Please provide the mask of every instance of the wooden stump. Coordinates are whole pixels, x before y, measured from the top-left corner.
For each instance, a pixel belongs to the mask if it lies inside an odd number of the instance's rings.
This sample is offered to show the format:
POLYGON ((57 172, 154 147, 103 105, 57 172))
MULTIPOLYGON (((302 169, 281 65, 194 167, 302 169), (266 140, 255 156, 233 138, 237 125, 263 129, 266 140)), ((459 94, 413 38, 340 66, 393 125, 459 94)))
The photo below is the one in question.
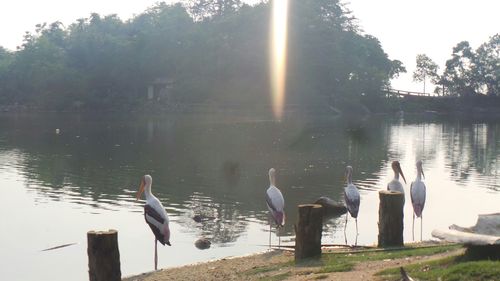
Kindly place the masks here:
POLYGON ((298 206, 299 215, 298 222, 295 226, 296 237, 295 242, 295 261, 297 262, 303 259, 317 257, 321 257, 321 246, 323 213, 322 206, 317 204, 305 204, 298 206))
POLYGON ((87 233, 88 247, 87 251, 89 260, 89 281, 121 281, 120 259, 117 236, 118 234, 116 230, 109 230, 107 231, 90 231, 87 233))
POLYGON ((469 259, 474 260, 500 260, 500 245, 496 244, 497 245, 466 245, 467 249, 465 253, 465 254, 469 259))
POLYGON ((404 246, 403 233, 404 226, 403 221, 404 215, 403 211, 405 198, 403 193, 399 192, 393 192, 385 190, 379 192, 380 203, 379 208, 379 219, 378 226, 379 230, 378 241, 378 247, 404 246))

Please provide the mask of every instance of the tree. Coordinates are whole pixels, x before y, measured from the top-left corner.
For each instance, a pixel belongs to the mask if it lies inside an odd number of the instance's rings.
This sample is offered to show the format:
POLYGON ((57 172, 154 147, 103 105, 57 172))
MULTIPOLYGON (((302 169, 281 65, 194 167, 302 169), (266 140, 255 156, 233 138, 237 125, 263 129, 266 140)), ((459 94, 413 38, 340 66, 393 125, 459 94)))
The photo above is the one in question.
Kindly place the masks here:
POLYGON ((476 90, 478 87, 477 82, 474 78, 473 66, 476 59, 474 52, 467 41, 462 41, 453 48, 452 58, 446 62, 446 68, 443 74, 442 82, 450 91, 451 94, 461 96, 468 96, 476 94, 476 90))
POLYGON ((429 78, 433 78, 438 77, 437 71, 439 66, 426 55, 424 54, 418 54, 416 58, 416 68, 414 72, 413 73, 413 80, 416 81, 423 82, 423 91, 425 94, 426 90, 426 79, 429 78))
POLYGON ((478 86, 478 90, 483 94, 490 95, 488 96, 500 95, 500 34, 493 35, 489 41, 481 45, 476 51, 473 70, 475 74, 474 78, 477 80, 478 86))
MULTIPOLYGON (((123 21, 115 15, 100 15, 94 12, 86 18, 79 19, 67 27, 58 22, 37 25, 34 33, 26 33, 23 44, 17 51, 6 55, 0 51, 0 90, 1 100, 49 109, 72 109, 72 103, 83 109, 115 110, 138 105, 152 105, 145 100, 147 87, 165 78, 174 85, 168 90, 168 97, 175 102, 216 102, 232 104, 265 104, 269 97, 269 28, 271 9, 270 1, 263 1, 252 6, 245 4, 240 0, 186 0, 183 4, 158 3, 130 20, 123 21)), ((290 0, 287 84, 287 99, 290 103, 321 105, 326 100, 337 98, 358 102, 362 100, 371 105, 374 100, 381 101, 384 96, 381 90, 389 84, 389 80, 405 70, 400 61, 390 61, 377 38, 360 32, 355 19, 347 7, 338 0, 290 0)), ((159 109, 166 104, 154 103, 159 109)))
POLYGON ((241 0, 185 0, 184 2, 192 16, 197 20, 202 20, 214 17, 219 17, 225 15, 231 14, 239 10, 242 6, 241 0))
POLYGON ((391 71, 389 72, 389 76, 391 79, 399 77, 399 74, 402 73, 406 73, 407 71, 404 65, 401 61, 397 60, 393 60, 391 63, 391 71))

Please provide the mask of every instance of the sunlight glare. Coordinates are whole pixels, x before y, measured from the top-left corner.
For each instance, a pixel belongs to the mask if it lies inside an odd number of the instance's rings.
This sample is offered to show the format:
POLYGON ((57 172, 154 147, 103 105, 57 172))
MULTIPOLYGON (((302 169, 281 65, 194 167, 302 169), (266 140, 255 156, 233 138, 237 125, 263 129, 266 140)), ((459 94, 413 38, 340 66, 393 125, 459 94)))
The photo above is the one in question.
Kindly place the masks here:
POLYGON ((274 0, 272 10, 272 21, 271 42, 272 46, 271 73, 271 92, 273 105, 273 109, 275 117, 280 120, 282 116, 285 97, 285 87, 286 81, 285 77, 286 67, 286 54, 287 30, 288 0, 274 0))

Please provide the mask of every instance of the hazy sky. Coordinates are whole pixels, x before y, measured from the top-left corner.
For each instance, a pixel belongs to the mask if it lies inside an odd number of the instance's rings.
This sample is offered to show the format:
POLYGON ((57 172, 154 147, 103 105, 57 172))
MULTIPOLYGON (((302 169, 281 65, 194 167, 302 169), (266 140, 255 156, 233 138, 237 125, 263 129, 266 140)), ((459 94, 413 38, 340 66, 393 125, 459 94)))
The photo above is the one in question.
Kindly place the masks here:
MULTIPOLYGON (((350 0, 348 5, 358 19, 360 25, 366 33, 373 35, 380 40, 383 48, 391 59, 398 59, 402 61, 409 72, 392 83, 394 88, 414 90, 422 90, 422 84, 412 82, 411 75, 414 69, 416 54, 425 53, 430 57, 443 69, 445 61, 450 58, 452 47, 461 41, 465 40, 469 41, 474 49, 493 35, 500 32, 500 0, 421 0, 417 1, 399 0, 350 0)), ((91 12, 96 12, 102 15, 117 13, 122 19, 130 18, 135 14, 139 14, 158 1, 154 0, 137 0, 133 1, 117 0, 80 0, 76 1, 68 0, 3 0, 0 11, 0 46, 13 50, 21 44, 24 31, 32 31, 37 23, 60 21, 67 25, 79 18, 88 17, 91 12)), ((249 0, 245 2, 254 3, 258 0, 249 0)), ((164 2, 176 2, 172 0, 164 2)))

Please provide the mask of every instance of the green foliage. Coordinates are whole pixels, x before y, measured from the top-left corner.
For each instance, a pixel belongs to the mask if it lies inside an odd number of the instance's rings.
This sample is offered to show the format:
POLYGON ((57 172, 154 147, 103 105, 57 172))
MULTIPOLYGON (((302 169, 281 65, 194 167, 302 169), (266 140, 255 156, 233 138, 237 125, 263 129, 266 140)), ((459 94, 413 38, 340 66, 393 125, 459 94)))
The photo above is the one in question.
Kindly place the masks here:
POLYGON ((220 17, 229 15, 234 13, 239 10, 242 6, 241 0, 184 0, 189 11, 193 18, 197 20, 204 20, 209 19, 215 17, 220 17))
MULTIPOLYGON (((420 280, 425 280, 462 281, 496 280, 500 275, 500 261, 463 261, 461 257, 450 257, 443 259, 411 265, 405 268, 405 269, 409 275, 420 280)), ((377 275, 381 275, 385 279, 394 279, 400 277, 399 268, 394 268, 379 272, 377 275)))
POLYGON ((489 41, 483 44, 476 50, 475 73, 476 73, 475 77, 477 80, 480 93, 491 96, 500 95, 500 34, 493 35, 489 41))
MULTIPOLYGON (((146 95, 148 86, 159 79, 173 81, 170 98, 155 102, 155 106, 164 107, 172 103, 215 103, 223 105, 243 104, 247 106, 261 106, 269 103, 270 3, 265 1, 250 7, 239 0, 187 0, 180 4, 158 3, 130 20, 123 21, 115 15, 102 16, 95 13, 66 27, 59 22, 38 24, 34 33, 26 33, 23 44, 13 53, 0 48, 0 101, 4 104, 17 104, 52 110, 119 110, 147 105, 146 95)), ((352 13, 338 0, 291 0, 290 4, 287 88, 287 102, 297 104, 323 104, 341 100, 374 104, 384 96, 380 89, 388 85, 390 78, 405 70, 400 61, 390 61, 375 36, 361 34, 352 13)))
POLYGON ((321 269, 317 271, 317 273, 321 273, 340 272, 346 272, 351 271, 354 267, 355 264, 352 262, 343 260, 341 261, 337 261, 334 263, 332 263, 322 267, 321 269))
POLYGON ((457 44, 453 49, 452 58, 446 62, 446 68, 443 74, 436 83, 448 88, 448 94, 465 97, 481 94, 492 96, 500 96, 500 34, 494 34, 489 41, 483 44, 475 51, 472 49, 467 41, 463 41, 457 44))

